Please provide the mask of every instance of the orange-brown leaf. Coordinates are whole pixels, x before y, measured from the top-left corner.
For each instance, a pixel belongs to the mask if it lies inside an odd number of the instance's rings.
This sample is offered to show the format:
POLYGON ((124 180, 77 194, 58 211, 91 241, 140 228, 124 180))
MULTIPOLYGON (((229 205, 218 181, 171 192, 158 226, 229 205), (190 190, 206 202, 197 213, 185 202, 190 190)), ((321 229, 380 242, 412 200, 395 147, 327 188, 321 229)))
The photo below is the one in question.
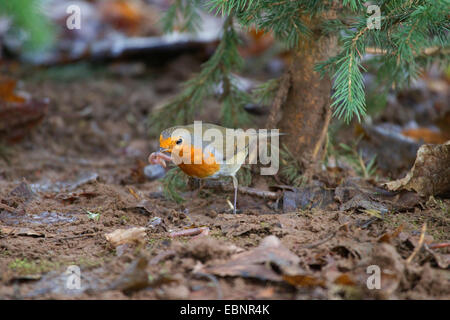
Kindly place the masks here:
POLYGON ((325 287, 325 285, 324 281, 315 277, 308 275, 283 275, 283 280, 290 284, 294 286, 305 287, 314 287, 318 286, 325 287))
POLYGON ((381 236, 378 240, 378 242, 390 243, 392 239, 396 238, 402 231, 404 227, 404 226, 402 223, 394 232, 390 233, 386 233, 381 236))
POLYGON ((355 284, 355 283, 351 277, 347 274, 344 273, 337 277, 334 281, 335 284, 341 285, 354 286, 355 284))
POLYGON ((5 102, 17 103, 21 103, 25 102, 25 98, 22 97, 14 93, 16 85, 16 81, 12 80, 3 80, 5 81, 0 81, 0 100, 1 100, 5 102))
POLYGON ((425 142, 426 143, 437 144, 441 144, 446 142, 446 141, 450 138, 443 133, 434 131, 430 129, 426 128, 419 128, 415 129, 410 129, 404 130, 402 131, 402 135, 406 136, 419 141, 421 140, 425 142))

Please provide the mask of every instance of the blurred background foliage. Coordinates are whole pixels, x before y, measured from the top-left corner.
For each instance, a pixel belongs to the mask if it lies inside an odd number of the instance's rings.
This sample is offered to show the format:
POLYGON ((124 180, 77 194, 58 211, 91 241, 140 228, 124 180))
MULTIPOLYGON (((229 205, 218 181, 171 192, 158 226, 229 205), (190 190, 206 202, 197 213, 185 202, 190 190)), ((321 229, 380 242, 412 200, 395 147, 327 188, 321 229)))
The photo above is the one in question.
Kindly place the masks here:
POLYGON ((12 25, 10 32, 16 34, 17 38, 25 40, 25 49, 34 51, 35 50, 42 50, 48 48, 55 40, 55 32, 54 27, 46 16, 42 11, 42 1, 36 0, 8 0, 4 1, 0 1, 0 17, 5 16, 9 18, 12 25))

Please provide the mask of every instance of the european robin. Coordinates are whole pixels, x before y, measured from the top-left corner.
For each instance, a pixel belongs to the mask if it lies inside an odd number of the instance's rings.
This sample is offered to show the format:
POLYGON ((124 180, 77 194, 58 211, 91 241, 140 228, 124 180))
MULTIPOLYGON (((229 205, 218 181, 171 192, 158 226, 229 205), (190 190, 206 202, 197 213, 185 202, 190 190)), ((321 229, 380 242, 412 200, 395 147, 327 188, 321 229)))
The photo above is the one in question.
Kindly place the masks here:
POLYGON ((176 163, 181 170, 189 176, 201 179, 216 179, 224 177, 231 177, 233 182, 234 190, 234 206, 233 210, 236 214, 236 208, 238 184, 236 174, 245 161, 249 151, 249 145, 255 141, 250 138, 253 135, 256 139, 256 133, 250 134, 241 130, 236 130, 227 128, 212 124, 196 122, 190 125, 173 127, 163 130, 160 136, 160 149, 149 156, 149 162, 153 164, 160 164, 165 167, 165 161, 172 161, 176 163))

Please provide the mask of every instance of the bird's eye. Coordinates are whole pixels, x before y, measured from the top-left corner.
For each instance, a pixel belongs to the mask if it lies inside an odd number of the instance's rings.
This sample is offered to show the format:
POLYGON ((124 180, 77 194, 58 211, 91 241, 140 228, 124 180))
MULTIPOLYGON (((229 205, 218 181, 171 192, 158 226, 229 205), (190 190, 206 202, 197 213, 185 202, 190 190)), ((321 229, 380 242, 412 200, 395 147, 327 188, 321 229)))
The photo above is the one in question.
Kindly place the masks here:
POLYGON ((177 145, 180 145, 182 143, 182 139, 178 139, 176 142, 177 145))

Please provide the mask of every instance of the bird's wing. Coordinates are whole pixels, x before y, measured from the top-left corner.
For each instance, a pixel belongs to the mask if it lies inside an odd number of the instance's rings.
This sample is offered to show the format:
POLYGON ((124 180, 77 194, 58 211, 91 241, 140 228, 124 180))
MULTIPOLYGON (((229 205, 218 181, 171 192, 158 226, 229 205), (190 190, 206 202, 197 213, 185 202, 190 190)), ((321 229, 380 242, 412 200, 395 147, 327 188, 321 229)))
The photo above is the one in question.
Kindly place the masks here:
MULTIPOLYGON (((271 130, 267 130, 267 132, 263 132, 255 130, 249 130, 229 129, 214 124, 206 123, 202 123, 202 130, 203 136, 202 147, 203 151, 206 151, 206 154, 213 153, 216 159, 224 162, 228 159, 232 158, 237 161, 244 162, 249 150, 257 150, 256 145, 258 143, 258 139, 283 135, 283 133, 273 132, 271 130), (239 159, 234 159, 237 155, 239 159), (223 137, 221 139, 217 137, 223 137)), ((194 124, 188 126, 190 131, 194 132, 194 124)))

